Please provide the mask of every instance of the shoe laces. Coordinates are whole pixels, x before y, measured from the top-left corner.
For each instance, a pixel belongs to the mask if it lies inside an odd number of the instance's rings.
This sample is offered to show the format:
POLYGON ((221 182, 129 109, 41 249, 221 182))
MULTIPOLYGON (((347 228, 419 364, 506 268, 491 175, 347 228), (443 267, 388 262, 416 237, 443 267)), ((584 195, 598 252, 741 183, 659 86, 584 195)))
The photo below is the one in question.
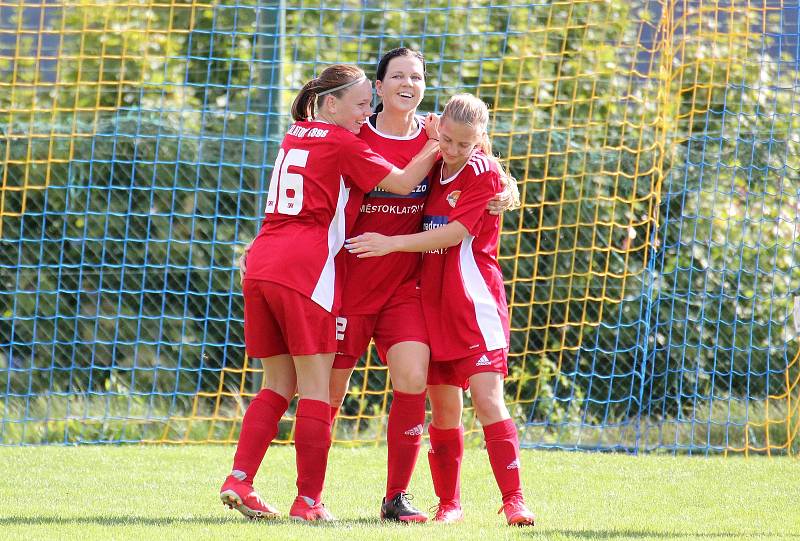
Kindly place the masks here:
POLYGON ((506 502, 504 502, 498 511, 497 515, 498 514, 502 513, 507 507, 514 511, 518 511, 523 509, 527 510, 525 503, 523 498, 519 496, 513 496, 506 502))
POLYGON ((440 511, 445 512, 457 509, 460 506, 453 501, 440 501, 439 503, 430 507, 429 510, 430 514, 438 515, 440 511))
POLYGON ((399 492, 393 499, 393 501, 399 504, 404 504, 410 506, 410 502, 415 498, 412 494, 404 492, 399 492))

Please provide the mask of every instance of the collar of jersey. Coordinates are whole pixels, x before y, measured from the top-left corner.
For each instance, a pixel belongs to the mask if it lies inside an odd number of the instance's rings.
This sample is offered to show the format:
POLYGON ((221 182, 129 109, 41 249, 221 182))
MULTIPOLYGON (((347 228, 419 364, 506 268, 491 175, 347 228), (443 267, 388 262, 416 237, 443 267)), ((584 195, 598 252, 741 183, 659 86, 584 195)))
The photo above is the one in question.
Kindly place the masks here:
POLYGON ((417 122, 417 130, 409 136, 395 136, 383 133, 373 124, 373 118, 376 124, 377 122, 377 112, 376 114, 371 115, 366 123, 373 132, 383 138, 393 140, 412 140, 418 137, 422 129, 422 121, 420 115, 415 115, 415 119, 417 122))
POLYGON ((468 164, 470 159, 474 156, 478 149, 473 149, 473 150, 464 163, 461 168, 452 175, 446 179, 444 179, 444 173, 443 169, 444 165, 444 161, 442 161, 440 168, 440 184, 443 185, 449 184, 451 182, 459 175, 468 164))

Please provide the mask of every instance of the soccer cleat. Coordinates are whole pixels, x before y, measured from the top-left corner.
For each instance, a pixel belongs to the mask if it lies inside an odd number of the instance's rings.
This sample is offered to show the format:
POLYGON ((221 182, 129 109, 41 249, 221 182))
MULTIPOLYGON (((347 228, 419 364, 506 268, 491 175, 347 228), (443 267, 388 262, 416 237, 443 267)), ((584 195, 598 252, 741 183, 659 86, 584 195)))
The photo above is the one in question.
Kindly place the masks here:
POLYGON ((461 521, 463 518, 463 512, 459 502, 455 500, 443 500, 436 506, 433 521, 441 523, 452 523, 461 521))
POLYGON ((240 480, 232 476, 228 476, 225 481, 220 491, 220 498, 225 505, 232 509, 236 509, 245 516, 251 519, 271 519, 279 516, 279 511, 262 500, 251 484, 240 480))
POLYGON ((504 511, 508 525, 519 526, 533 526, 535 519, 534 515, 526 506, 522 497, 516 496, 518 497, 513 497, 498 510, 498 514, 504 511))
POLYGON ((386 520, 406 523, 411 522, 425 523, 428 519, 427 515, 415 508, 410 502, 413 496, 403 492, 398 492, 388 503, 384 497, 381 507, 381 519, 386 520))
POLYGON ((291 519, 303 521, 333 521, 337 519, 328 511, 322 503, 314 503, 313 499, 302 496, 297 496, 292 505, 289 514, 291 519))

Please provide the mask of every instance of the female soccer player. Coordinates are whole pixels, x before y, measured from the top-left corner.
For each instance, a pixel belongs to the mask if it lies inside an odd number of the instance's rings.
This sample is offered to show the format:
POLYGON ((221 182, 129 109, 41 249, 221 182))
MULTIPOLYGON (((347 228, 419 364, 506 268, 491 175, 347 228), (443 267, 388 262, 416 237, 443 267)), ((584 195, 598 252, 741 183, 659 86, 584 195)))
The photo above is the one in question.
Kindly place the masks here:
MULTIPOLYGON (((342 404, 353 369, 373 337, 381 359, 388 367, 393 389, 387 429, 387 486, 380 512, 382 519, 405 522, 426 522, 427 516, 410 504, 407 491, 420 449, 425 419, 426 383, 430 353, 418 287, 420 256, 415 253, 396 253, 383 258, 359 259, 349 253, 345 255, 346 276, 343 291, 341 317, 337 319, 339 348, 331 378, 331 415, 333 419, 342 404)), ((361 129, 359 136, 375 151, 398 167, 405 167, 428 141, 423 118, 415 114, 426 89, 424 57, 418 52, 402 47, 387 52, 378 62, 375 87, 382 103, 361 129)), ((420 231, 424 204, 429 184, 426 176, 413 192, 405 196, 392 195, 379 187, 366 195, 352 233, 373 231, 388 235, 412 234, 420 231)), ((510 204, 511 196, 492 204, 498 213, 510 204)))
MULTIPOLYGON (((364 194, 377 186, 399 193, 409 193, 432 166, 438 146, 435 140, 427 143, 403 171, 370 150, 367 144, 356 136, 371 111, 372 87, 362 70, 354 66, 333 65, 303 87, 292 105, 293 125, 289 128, 279 150, 271 180, 263 225, 249 251, 243 285, 245 305, 245 345, 249 356, 262 359, 266 388, 259 392, 246 411, 231 474, 226 479, 219 494, 224 503, 255 519, 278 516, 275 508, 263 502, 251 484, 268 446, 277 433, 279 421, 296 389, 299 395, 296 413, 297 496, 289 513, 292 518, 309 521, 333 519, 321 501, 330 440, 329 380, 336 346, 336 321, 341 291, 341 258, 336 258, 364 194)), ((432 118, 428 125, 434 134, 437 121, 432 118)))
POLYGON ((502 170, 493 157, 487 135, 488 110, 485 104, 473 96, 462 94, 450 99, 443 112, 439 128, 441 161, 435 164, 430 178, 431 188, 425 211, 423 232, 409 235, 387 236, 368 232, 346 242, 346 248, 361 259, 398 252, 424 252, 421 277, 421 297, 431 348, 431 362, 427 379, 433 417, 429 431, 431 446, 429 457, 435 491, 440 500, 434 520, 451 523, 463 517, 460 499, 460 465, 463 453, 463 430, 461 423, 463 389, 470 388, 476 414, 483 427, 489 459, 503 499, 503 506, 508 524, 533 525, 534 517, 524 504, 520 476, 519 447, 516 428, 504 402, 503 379, 507 374, 508 312, 502 276, 496 257, 499 233, 499 218, 486 212, 486 204, 500 188, 502 170))

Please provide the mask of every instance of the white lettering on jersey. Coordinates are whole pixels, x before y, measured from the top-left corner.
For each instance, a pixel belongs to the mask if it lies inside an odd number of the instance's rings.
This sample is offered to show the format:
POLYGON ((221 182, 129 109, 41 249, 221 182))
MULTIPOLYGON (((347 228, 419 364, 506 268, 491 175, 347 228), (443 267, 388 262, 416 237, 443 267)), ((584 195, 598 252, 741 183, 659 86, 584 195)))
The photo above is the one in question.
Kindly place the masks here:
MULTIPOLYGON (((434 222, 426 220, 423 224, 423 231, 433 230, 447 225, 447 222, 434 222)), ((436 254, 440 255, 448 253, 448 248, 441 248, 424 252, 430 254, 436 254)))
POLYGON ((378 213, 402 215, 407 214, 416 214, 422 212, 424 206, 423 204, 406 206, 383 204, 376 205, 370 203, 362 204, 360 211, 363 213, 378 213))
POLYGON ((296 125, 292 125, 287 132, 288 135, 290 135, 301 138, 305 137, 322 138, 328 136, 329 130, 317 128, 306 128, 296 125))
MULTIPOLYGON (((417 186, 411 191, 409 195, 416 193, 427 193, 428 188, 428 184, 424 182, 426 178, 423 178, 417 186)), ((392 193, 384 189, 377 185, 370 193, 372 196, 375 192, 392 193)))

